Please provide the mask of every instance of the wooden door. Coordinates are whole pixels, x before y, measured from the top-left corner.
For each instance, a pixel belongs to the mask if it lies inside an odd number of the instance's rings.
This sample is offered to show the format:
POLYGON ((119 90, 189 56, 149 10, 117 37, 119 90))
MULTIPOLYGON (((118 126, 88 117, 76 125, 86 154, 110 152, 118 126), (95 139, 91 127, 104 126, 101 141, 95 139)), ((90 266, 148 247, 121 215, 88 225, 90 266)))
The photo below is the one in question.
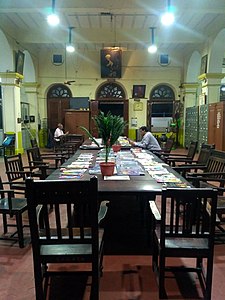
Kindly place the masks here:
POLYGON ((65 127, 65 110, 68 109, 69 109, 70 101, 69 103, 69 98, 51 98, 47 100, 47 110, 48 124, 48 128, 50 129, 54 129, 56 128, 58 123, 62 123, 65 127))
MULTIPOLYGON (((91 114, 91 129, 92 135, 96 137, 98 136, 98 132, 94 122, 93 119, 94 116, 96 116, 101 108, 101 104, 105 105, 104 106, 105 114, 107 110, 107 104, 109 108, 110 111, 112 108, 112 115, 113 113, 113 106, 118 106, 122 105, 122 115, 121 115, 128 124, 129 116, 128 104, 129 104, 127 99, 100 99, 98 100, 92 100, 90 104, 91 114)), ((128 126, 125 128, 124 135, 128 136, 128 126)), ((114 114, 118 115, 117 113, 114 114)))

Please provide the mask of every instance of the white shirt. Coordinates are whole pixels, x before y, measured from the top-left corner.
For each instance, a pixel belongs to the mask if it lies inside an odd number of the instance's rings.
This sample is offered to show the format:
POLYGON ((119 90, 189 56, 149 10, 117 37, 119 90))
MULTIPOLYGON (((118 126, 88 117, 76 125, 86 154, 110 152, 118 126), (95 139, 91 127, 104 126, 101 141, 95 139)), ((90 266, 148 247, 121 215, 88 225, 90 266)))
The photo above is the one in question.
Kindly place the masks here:
POLYGON ((155 151, 160 151, 161 149, 161 148, 158 142, 154 136, 153 136, 151 132, 147 131, 149 132, 146 132, 141 141, 142 142, 135 142, 134 145, 141 148, 155 151))
POLYGON ((54 137, 55 141, 59 142, 60 140, 60 138, 59 137, 63 135, 64 135, 63 129, 62 131, 60 128, 56 128, 54 135, 54 137))

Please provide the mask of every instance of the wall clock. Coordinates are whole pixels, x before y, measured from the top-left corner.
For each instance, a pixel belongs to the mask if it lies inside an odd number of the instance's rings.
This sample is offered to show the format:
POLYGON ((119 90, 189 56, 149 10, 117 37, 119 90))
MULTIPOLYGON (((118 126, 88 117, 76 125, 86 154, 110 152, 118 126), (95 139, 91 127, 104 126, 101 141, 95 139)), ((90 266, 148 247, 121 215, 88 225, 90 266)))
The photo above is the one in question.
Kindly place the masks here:
POLYGON ((142 111, 143 109, 143 103, 141 102, 135 102, 133 105, 134 112, 135 111, 142 111))

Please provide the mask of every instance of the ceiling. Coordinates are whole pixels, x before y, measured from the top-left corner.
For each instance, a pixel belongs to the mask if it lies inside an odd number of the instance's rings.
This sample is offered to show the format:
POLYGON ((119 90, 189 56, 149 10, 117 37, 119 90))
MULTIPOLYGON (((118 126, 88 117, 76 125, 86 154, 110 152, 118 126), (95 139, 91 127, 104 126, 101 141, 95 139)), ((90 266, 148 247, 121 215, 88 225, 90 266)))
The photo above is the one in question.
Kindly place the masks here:
POLYGON ((74 41, 76 48, 81 51, 86 50, 95 51, 106 47, 119 46, 126 51, 143 50, 147 48, 151 40, 151 32, 150 27, 155 27, 155 40, 161 52, 170 53, 173 51, 182 51, 185 55, 196 49, 201 50, 204 43, 211 37, 215 36, 221 29, 225 28, 225 0, 172 0, 170 1, 175 10, 176 23, 167 28, 160 23, 160 15, 167 9, 167 0, 66 0, 55 0, 55 10, 59 15, 61 21, 59 26, 52 28, 46 23, 46 17, 52 4, 52 0, 27 0, 21 1, 9 0, 7 1, 0 1, 0 28, 4 31, 7 36, 12 38, 22 49, 27 49, 33 53, 37 53, 43 49, 50 49, 54 51, 60 49, 64 49, 69 39, 69 27, 75 27, 72 31, 72 41, 74 41))

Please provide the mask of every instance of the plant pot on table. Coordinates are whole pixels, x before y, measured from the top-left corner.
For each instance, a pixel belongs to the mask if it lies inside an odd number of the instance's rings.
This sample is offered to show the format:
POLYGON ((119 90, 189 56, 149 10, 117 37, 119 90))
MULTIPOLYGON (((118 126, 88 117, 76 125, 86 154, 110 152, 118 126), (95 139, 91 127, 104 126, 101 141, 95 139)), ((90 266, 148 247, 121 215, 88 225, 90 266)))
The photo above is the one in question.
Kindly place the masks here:
POLYGON ((102 162, 100 163, 100 167, 102 175, 103 176, 112 176, 114 173, 115 163, 113 162, 102 162))
POLYGON ((117 152, 121 150, 121 145, 117 144, 113 144, 115 145, 112 145, 112 148, 114 152, 117 152))

